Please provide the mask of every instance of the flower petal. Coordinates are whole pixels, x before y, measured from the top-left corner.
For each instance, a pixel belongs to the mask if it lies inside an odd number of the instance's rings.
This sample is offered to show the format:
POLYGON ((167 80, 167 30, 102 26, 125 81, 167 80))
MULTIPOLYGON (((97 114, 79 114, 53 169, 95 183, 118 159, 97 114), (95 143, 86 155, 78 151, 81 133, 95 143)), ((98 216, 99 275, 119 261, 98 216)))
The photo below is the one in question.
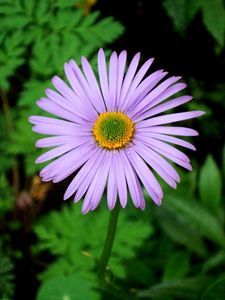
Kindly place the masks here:
POLYGON ((117 185, 118 193, 120 201, 122 207, 125 208, 125 207, 127 203, 127 188, 125 176, 124 170, 121 159, 120 152, 119 152, 115 154, 115 167, 117 176, 117 185))
POLYGON ((105 112, 106 110, 105 104, 97 81, 94 73, 89 63, 85 57, 82 57, 81 60, 83 71, 87 79, 87 81, 91 90, 93 94, 93 98, 95 102, 95 106, 99 113, 105 112))
POLYGON ((125 151, 120 151, 121 159, 122 161, 125 174, 127 183, 131 197, 132 200, 135 207, 141 207, 141 209, 144 209, 145 205, 145 203, 143 193, 137 176, 135 172, 133 167, 128 159, 125 151))
POLYGON ((112 155, 112 159, 111 164, 109 171, 108 183, 107 188, 107 201, 108 207, 111 211, 115 206, 117 198, 117 184, 116 173, 115 164, 114 159, 115 161, 115 155, 112 155))
POLYGON ((168 74, 167 72, 163 72, 163 70, 159 70, 157 71, 156 71, 143 80, 131 96, 126 102, 122 107, 122 108, 124 111, 125 112, 132 112, 136 105, 142 101, 148 94, 160 81, 164 77, 168 74))
POLYGON ((126 150, 126 153, 129 160, 133 166, 138 175, 145 187, 147 191, 153 200, 157 205, 160 205, 163 194, 161 187, 153 174, 147 166, 139 155, 131 148, 128 149, 130 150, 126 150))
POLYGON ((144 119, 145 119, 149 118, 158 114, 176 107, 186 103, 192 100, 192 97, 190 96, 181 96, 164 103, 161 104, 143 113, 135 115, 133 119, 136 122, 138 122, 144 119))
POLYGON ((117 87, 118 66, 118 60, 116 52, 113 52, 110 58, 109 67, 109 88, 110 106, 110 111, 115 111, 116 105, 117 87))
POLYGON ((109 85, 108 81, 107 68, 106 64, 105 55, 103 49, 100 49, 98 53, 98 71, 100 83, 102 93, 106 106, 106 107, 109 112, 110 107, 109 90, 109 85))
POLYGON ((138 128, 165 124, 181 121, 190 119, 198 117, 203 115, 205 113, 201 111, 192 111, 190 112, 185 112, 169 114, 152 118, 139 122, 137 125, 138 128))

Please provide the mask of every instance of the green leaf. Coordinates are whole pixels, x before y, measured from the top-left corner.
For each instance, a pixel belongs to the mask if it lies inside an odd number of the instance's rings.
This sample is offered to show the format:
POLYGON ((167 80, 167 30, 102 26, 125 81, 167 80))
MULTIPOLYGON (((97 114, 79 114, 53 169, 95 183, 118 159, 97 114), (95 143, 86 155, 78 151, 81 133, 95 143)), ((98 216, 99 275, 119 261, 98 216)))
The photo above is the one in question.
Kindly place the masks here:
POLYGON ((197 296, 200 291, 201 290, 203 285, 204 285, 208 282, 207 278, 203 277, 195 277, 197 278, 192 278, 174 281, 162 283, 162 284, 155 285, 146 290, 140 291, 137 294, 139 298, 158 299, 168 299, 169 297, 173 297, 177 299, 193 299, 198 300, 197 296))
POLYGON ((224 299, 225 291, 225 274, 223 274, 218 278, 214 279, 205 290, 199 299, 202 300, 220 300, 224 299))
POLYGON ((203 17, 203 21, 207 29, 219 44, 224 45, 225 29, 225 11, 223 3, 223 0, 203 0, 202 3, 203 17))
POLYGON ((94 300, 99 300, 100 298, 98 294, 94 289, 93 283, 79 275, 78 273, 73 275, 65 276, 56 276, 51 279, 44 282, 41 286, 38 292, 36 300, 85 300, 89 299, 94 300))
POLYGON ((203 268, 202 268, 204 272, 206 272, 213 269, 217 268, 223 265, 224 265, 225 261, 225 252, 223 251, 219 251, 219 252, 214 255, 213 255, 203 264, 203 268))
POLYGON ((205 207, 210 211, 218 215, 218 211, 220 207, 222 199, 222 182, 220 172, 212 156, 210 155, 209 154, 204 164, 200 170, 199 187, 199 192, 201 200, 204 206, 205 207))
POLYGON ((185 219, 182 214, 177 214, 175 210, 171 206, 165 204, 166 198, 161 208, 156 208, 156 213, 157 219, 160 225, 165 232, 171 239, 177 243, 185 246, 193 252, 201 256, 206 256, 207 252, 206 246, 204 244, 200 233, 196 229, 189 221, 186 217, 185 219))
MULTIPOLYGON (((109 216, 109 212, 105 209, 101 209, 95 212, 96 219, 90 214, 83 216, 80 212, 80 204, 74 205, 64 205, 61 211, 57 212, 53 211, 38 223, 35 227, 35 232, 38 238, 38 242, 35 248, 36 252, 48 251, 57 258, 55 263, 48 268, 41 277, 44 278, 51 277, 55 271, 59 270, 57 263, 63 264, 65 268, 61 270, 62 274, 75 272, 78 270, 84 270, 89 271, 93 270, 100 257, 104 240, 109 216)), ((109 267, 115 275, 121 278, 125 277, 126 273, 124 262, 134 258, 137 250, 152 233, 153 229, 147 222, 140 218, 134 218, 130 219, 127 213, 121 211, 118 224, 116 237, 114 243, 109 263, 109 267)))
POLYGON ((190 267, 190 256, 188 252, 180 251, 178 252, 176 252, 169 254, 169 258, 166 263, 165 265, 163 277, 163 281, 170 281, 178 279, 181 279, 185 277, 189 271, 190 267))
POLYGON ((187 28, 193 19, 200 8, 200 1, 198 0, 178 0, 180 1, 174 0, 166 0, 162 3, 167 13, 171 18, 174 24, 176 30, 180 33, 184 33, 187 28))
POLYGON ((222 179, 224 183, 225 181, 225 144, 222 151, 222 179))
POLYGON ((208 210, 198 204, 197 200, 190 200, 186 192, 180 194, 176 193, 176 196, 167 195, 164 200, 164 203, 172 209, 178 214, 185 219, 196 228, 196 231, 200 232, 204 236, 213 241, 217 243, 225 249, 225 236, 223 226, 219 223, 218 218, 211 214, 208 210))

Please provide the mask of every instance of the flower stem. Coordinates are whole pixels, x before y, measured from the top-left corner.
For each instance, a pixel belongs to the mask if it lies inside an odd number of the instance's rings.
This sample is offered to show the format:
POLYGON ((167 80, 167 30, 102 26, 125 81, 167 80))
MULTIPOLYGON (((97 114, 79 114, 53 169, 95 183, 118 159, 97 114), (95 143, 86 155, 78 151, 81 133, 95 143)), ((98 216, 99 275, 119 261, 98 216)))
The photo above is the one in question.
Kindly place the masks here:
POLYGON ((108 225, 106 237, 105 241, 104 246, 100 260, 98 268, 98 278, 100 283, 105 283, 105 277, 107 265, 109 260, 113 244, 115 236, 117 224, 119 214, 120 206, 118 202, 115 207, 112 211, 110 217, 108 225))

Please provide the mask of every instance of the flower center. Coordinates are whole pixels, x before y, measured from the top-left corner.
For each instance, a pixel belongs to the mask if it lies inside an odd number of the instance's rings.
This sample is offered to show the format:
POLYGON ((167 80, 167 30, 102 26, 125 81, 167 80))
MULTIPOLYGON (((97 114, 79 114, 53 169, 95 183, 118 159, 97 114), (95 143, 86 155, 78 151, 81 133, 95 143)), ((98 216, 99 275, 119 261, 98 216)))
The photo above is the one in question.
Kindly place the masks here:
POLYGON ((134 124, 130 118, 125 114, 121 112, 105 112, 100 114, 93 127, 93 133, 96 141, 102 148, 111 149, 109 150, 116 149, 120 149, 126 147, 130 143, 134 133, 134 124))

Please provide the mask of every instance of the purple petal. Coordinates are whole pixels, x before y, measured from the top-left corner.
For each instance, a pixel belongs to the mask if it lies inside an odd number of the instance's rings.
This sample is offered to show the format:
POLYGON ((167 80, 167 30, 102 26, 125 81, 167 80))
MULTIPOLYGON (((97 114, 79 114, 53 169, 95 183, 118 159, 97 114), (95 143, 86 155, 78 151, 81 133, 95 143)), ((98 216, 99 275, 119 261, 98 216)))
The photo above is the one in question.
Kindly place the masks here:
POLYGON ((150 167, 156 171, 160 177, 164 179, 164 181, 168 183, 172 188, 176 188, 176 183, 172 177, 170 176, 166 170, 162 168, 162 166, 149 155, 147 147, 143 147, 143 145, 139 146, 134 145, 133 149, 148 163, 150 167))
POLYGON ((122 109, 126 112, 132 112, 132 111, 137 104, 142 101, 145 96, 158 84, 160 80, 168 74, 167 72, 163 72, 163 70, 160 70, 156 71, 150 75, 144 80, 143 80, 131 96, 122 107, 122 109))
POLYGON ((115 111, 116 105, 117 88, 118 64, 118 60, 116 52, 113 52, 110 58, 109 67, 109 88, 110 106, 110 111, 115 111))
POLYGON ((156 148, 164 151, 169 154, 170 154, 175 157, 185 162, 190 162, 189 158, 182 152, 174 147, 168 144, 150 137, 138 135, 137 139, 140 139, 150 147, 152 146, 156 147, 156 148))
POLYGON ((120 152, 115 154, 115 166, 117 177, 117 185, 118 193, 120 201, 122 207, 125 208, 125 207, 127 203, 127 189, 125 175, 123 165, 121 159, 120 152))
POLYGON ((197 131, 190 128, 183 127, 167 126, 154 126, 146 128, 145 127, 141 128, 137 128, 137 126, 136 125, 136 130, 141 133, 151 133, 149 132, 155 133, 159 133, 172 135, 183 136, 197 136, 198 134, 198 132, 197 131))
POLYGON ((155 133, 149 133, 145 135, 147 135, 147 136, 160 140, 164 141, 181 146, 192 150, 196 150, 196 148, 190 143, 181 139, 174 137, 169 136, 167 135, 155 133))
POLYGON ((126 178, 126 179, 131 197, 132 200, 135 207, 140 207, 143 209, 145 205, 144 206, 145 203, 142 190, 141 188, 139 189, 140 184, 136 174, 133 167, 129 161, 124 151, 121 151, 120 154, 123 165, 126 178))
POLYGON ((81 140, 73 141, 69 141, 71 142, 64 145, 59 146, 46 152, 38 157, 35 162, 36 163, 42 163, 49 160, 57 157, 62 155, 71 150, 79 146, 88 142, 88 139, 83 139, 80 141, 81 140))
POLYGON ((85 57, 82 57, 81 61, 82 65, 83 71, 86 77, 90 88, 93 94, 93 98, 95 102, 95 106, 99 113, 105 112, 106 110, 105 104, 100 91, 99 86, 92 68, 89 63, 85 57))
POLYGON ((90 185, 85 196, 82 207, 82 213, 87 213, 90 209, 93 210, 96 208, 100 201, 105 187, 108 174, 110 160, 108 159, 110 154, 109 152, 104 151, 104 156, 101 164, 96 173, 95 173, 90 185))
POLYGON ((171 85, 177 81, 181 79, 181 77, 177 77, 173 76, 163 82, 151 91, 142 99, 140 99, 139 104, 132 107, 131 116, 132 118, 135 114, 140 113, 138 114, 145 112, 150 102, 160 95, 162 93, 171 85))
POLYGON ((106 185, 109 171, 111 160, 111 153, 107 152, 106 151, 106 156, 102 164, 102 169, 100 170, 99 168, 98 179, 97 177, 97 182, 91 203, 91 210, 95 210, 99 204, 99 203, 101 199, 106 185))
POLYGON ((148 152, 148 156, 149 156, 164 169, 164 171, 168 173, 176 182, 179 182, 180 180, 180 178, 178 174, 174 168, 160 155, 149 147, 147 148, 146 149, 147 145, 145 143, 136 139, 135 141, 135 145, 136 144, 141 148, 143 147, 148 152))
POLYGON ((92 155, 92 156, 83 166, 72 181, 69 185, 64 195, 64 200, 65 200, 72 196, 76 191, 85 179, 87 175, 88 174, 93 170, 94 174, 97 170, 98 166, 98 159, 102 150, 102 149, 96 147, 95 151, 94 149, 92 155))
POLYGON ((119 56, 118 61, 118 68, 117 85, 117 89, 116 106, 116 112, 118 109, 118 107, 120 103, 121 95, 121 89, 123 81, 125 68, 126 64, 127 55, 126 51, 122 51, 119 56))
POLYGON ((115 165, 115 154, 114 156, 112 152, 112 158, 110 167, 109 172, 107 190, 107 202, 109 210, 112 210, 115 206, 117 198, 117 177, 115 165))
POLYGON ((154 116, 158 114, 176 107, 186 103, 192 100, 193 98, 190 96, 183 96, 179 97, 164 103, 157 106, 141 114, 138 114, 137 118, 136 116, 132 119, 136 122, 138 122, 144 119, 154 116))
POLYGON ((126 153, 129 160, 133 166, 138 175, 145 187, 147 191, 153 200, 157 205, 160 205, 163 194, 162 190, 158 182, 153 174, 142 159, 141 158, 135 151, 130 148, 128 149, 130 150, 126 150, 126 153))
POLYGON ((106 106, 106 107, 109 112, 110 107, 109 90, 109 86, 108 79, 106 62, 105 55, 103 49, 100 49, 98 53, 98 71, 100 83, 101 89, 106 106))
POLYGON ((149 109, 155 106, 160 103, 166 99, 167 99, 173 95, 186 88, 187 86, 187 84, 183 83, 175 83, 167 88, 158 96, 153 100, 148 103, 147 109, 149 109))
POLYGON ((49 165, 42 169, 41 173, 40 171, 40 176, 46 178, 44 177, 49 177, 55 180, 52 181, 54 182, 58 182, 65 178, 71 174, 84 164, 89 158, 92 154, 93 150, 96 146, 92 143, 87 143, 83 145, 82 145, 67 153, 50 163, 49 165))
POLYGON ((52 136, 54 137, 49 137, 40 139, 36 141, 35 146, 39 148, 53 147, 58 146, 72 142, 71 141, 71 137, 67 136, 52 136))
POLYGON ((160 154, 169 159, 177 164, 190 171, 192 170, 191 164, 188 162, 184 162, 186 161, 181 160, 169 153, 152 145, 151 144, 151 148, 160 154))
POLYGON ((169 114, 152 118, 139 122, 137 125, 138 128, 152 126, 166 124, 170 123, 175 122, 181 121, 198 117, 204 114, 204 112, 200 111, 193 111, 189 112, 185 112, 169 114))
POLYGON ((52 101, 59 106, 67 110, 76 115, 80 118, 85 119, 91 121, 95 120, 95 117, 90 113, 89 112, 86 106, 79 100, 76 102, 72 102, 62 96, 56 92, 50 89, 46 89, 46 94, 49 98, 52 101))
POLYGON ((100 151, 100 152, 97 156, 96 160, 94 163, 93 167, 89 169, 89 172, 86 172, 86 175, 83 171, 83 175, 81 172, 81 178, 78 177, 77 182, 75 178, 75 182, 76 186, 74 188, 71 184, 71 188, 75 189, 76 190, 77 188, 77 191, 74 198, 74 202, 78 202, 83 196, 87 190, 91 183, 96 173, 97 173, 104 158, 105 153, 104 151, 100 151))
POLYGON ((70 83, 74 90, 75 91, 77 90, 78 97, 85 102, 85 104, 89 105, 91 108, 92 109, 94 108, 97 112, 98 110, 98 105, 96 107, 96 104, 98 104, 98 100, 97 102, 96 102, 93 94, 86 79, 78 66, 74 60, 70 60, 69 65, 66 65, 65 63, 65 71, 67 70, 68 73, 71 72, 71 78, 70 83))
MULTIPOLYGON (((39 107, 44 110, 54 115, 64 119, 67 120, 80 124, 87 124, 87 122, 76 114, 65 109, 61 107, 52 101, 46 98, 42 98, 36 102, 39 107)), ((88 121, 90 121, 90 118, 88 118, 88 121)))
POLYGON ((137 53, 133 58, 129 66, 126 74, 124 79, 121 91, 120 98, 118 106, 119 110, 121 108, 126 96, 133 79, 137 69, 140 58, 140 53, 137 53))
POLYGON ((129 88, 128 92, 126 96, 127 100, 129 97, 130 99, 132 95, 136 90, 137 86, 139 85, 149 68, 153 62, 154 60, 154 58, 150 58, 152 59, 147 60, 142 66, 137 73, 133 79, 133 80, 129 88))

